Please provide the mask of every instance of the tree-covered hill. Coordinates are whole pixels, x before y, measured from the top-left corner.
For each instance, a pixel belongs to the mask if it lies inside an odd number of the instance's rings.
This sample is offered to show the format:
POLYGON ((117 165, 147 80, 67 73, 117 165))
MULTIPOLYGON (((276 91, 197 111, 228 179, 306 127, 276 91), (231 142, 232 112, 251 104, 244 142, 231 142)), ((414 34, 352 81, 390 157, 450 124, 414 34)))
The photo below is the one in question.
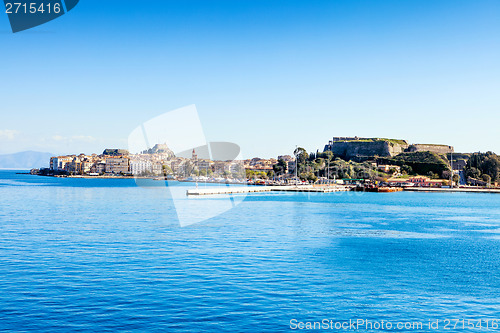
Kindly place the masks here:
POLYGON ((481 179, 487 183, 494 182, 500 180, 500 156, 499 156, 492 152, 485 153, 475 153, 471 155, 468 161, 465 169, 465 173, 468 178, 481 179))
POLYGON ((402 153, 391 158, 378 158, 376 162, 383 164, 388 164, 401 166, 402 170, 409 174, 416 174, 442 177, 447 178, 451 169, 448 160, 444 155, 440 155, 436 153, 427 151, 420 151, 422 152, 402 153))

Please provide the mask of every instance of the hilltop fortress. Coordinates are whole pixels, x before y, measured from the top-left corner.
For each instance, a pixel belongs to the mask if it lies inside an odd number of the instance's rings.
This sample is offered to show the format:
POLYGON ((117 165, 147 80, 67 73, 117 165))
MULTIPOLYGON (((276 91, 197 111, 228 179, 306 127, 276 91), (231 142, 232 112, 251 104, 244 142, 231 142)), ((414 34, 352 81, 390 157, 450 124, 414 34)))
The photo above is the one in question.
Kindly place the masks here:
POLYGON ((391 157, 406 152, 428 151, 440 154, 446 154, 454 152, 453 146, 434 144, 410 144, 405 140, 378 138, 341 137, 334 137, 325 146, 324 151, 331 151, 334 155, 351 159, 365 159, 377 156, 380 157, 391 157))

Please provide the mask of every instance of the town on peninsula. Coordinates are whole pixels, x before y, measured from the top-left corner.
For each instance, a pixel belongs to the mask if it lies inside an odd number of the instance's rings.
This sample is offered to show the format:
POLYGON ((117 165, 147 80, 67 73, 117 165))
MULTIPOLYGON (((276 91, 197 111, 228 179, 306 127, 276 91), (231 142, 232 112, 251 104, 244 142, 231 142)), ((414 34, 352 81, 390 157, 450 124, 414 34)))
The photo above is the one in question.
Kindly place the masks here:
POLYGON ((124 149, 105 149, 102 154, 54 156, 50 158, 49 168, 33 169, 30 173, 45 176, 68 177, 111 178, 128 177, 186 181, 259 185, 291 185, 324 186, 343 185, 353 189, 371 191, 384 191, 408 189, 447 189, 452 188, 489 189, 494 191, 500 188, 500 157, 493 152, 457 153, 452 146, 436 144, 411 144, 405 140, 378 138, 344 137, 334 137, 325 144, 323 149, 308 153, 305 149, 298 147, 290 154, 267 159, 259 158, 240 160, 217 160, 204 153, 203 147, 194 148, 189 156, 178 156, 165 144, 158 143, 148 150, 133 154, 124 149))

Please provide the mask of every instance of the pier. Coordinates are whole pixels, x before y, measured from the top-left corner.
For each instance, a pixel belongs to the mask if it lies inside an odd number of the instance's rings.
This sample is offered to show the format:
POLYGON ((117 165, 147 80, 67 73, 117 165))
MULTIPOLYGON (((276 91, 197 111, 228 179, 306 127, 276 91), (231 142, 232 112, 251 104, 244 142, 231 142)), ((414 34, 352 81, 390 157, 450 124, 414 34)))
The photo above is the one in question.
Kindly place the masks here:
MULTIPOLYGON (((338 185, 334 186, 292 185, 283 185, 281 186, 249 186, 215 187, 199 189, 192 189, 185 191, 188 196, 218 195, 231 194, 259 193, 266 192, 271 192, 275 191, 280 192, 303 192, 322 193, 341 192, 355 190, 359 191, 360 189, 349 186, 342 186, 338 185)), ((435 188, 413 187, 406 188, 392 188, 362 189, 363 192, 399 192, 403 191, 424 192, 447 192, 490 193, 500 193, 500 189, 461 188, 435 188)))
POLYGON ((274 191, 295 192, 307 192, 326 193, 346 191, 350 191, 352 189, 347 186, 320 186, 302 185, 298 186, 292 185, 288 185, 284 186, 263 186, 219 187, 208 188, 198 189, 193 189, 187 190, 187 196, 196 195, 210 195, 233 194, 249 193, 268 192, 274 191))

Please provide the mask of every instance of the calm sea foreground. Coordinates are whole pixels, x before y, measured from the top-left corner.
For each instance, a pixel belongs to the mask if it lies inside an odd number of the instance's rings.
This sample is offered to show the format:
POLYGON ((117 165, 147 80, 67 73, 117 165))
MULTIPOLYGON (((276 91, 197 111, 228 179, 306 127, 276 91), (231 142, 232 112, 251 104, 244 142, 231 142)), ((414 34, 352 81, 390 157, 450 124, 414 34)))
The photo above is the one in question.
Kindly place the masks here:
MULTIPOLYGON (((456 331, 500 331, 484 327, 486 320, 500 320, 500 195, 468 193, 335 193, 319 194, 271 192, 248 195, 240 205, 208 220, 181 228, 172 201, 166 188, 141 189, 131 179, 63 179, 17 174, 13 171, 0 171, 0 331, 56 332, 77 331, 83 332, 130 331, 231 332, 290 331, 294 324, 327 320, 342 322, 360 319, 375 322, 426 322, 439 320, 439 331, 444 331, 445 319, 483 320, 483 328, 456 327, 456 331)), ((202 198, 209 204, 221 198, 202 198)), ((356 331, 374 331, 360 326, 356 331)), ((434 331, 425 325, 420 331, 434 331)), ((172 183, 176 187, 186 186, 172 183)))

